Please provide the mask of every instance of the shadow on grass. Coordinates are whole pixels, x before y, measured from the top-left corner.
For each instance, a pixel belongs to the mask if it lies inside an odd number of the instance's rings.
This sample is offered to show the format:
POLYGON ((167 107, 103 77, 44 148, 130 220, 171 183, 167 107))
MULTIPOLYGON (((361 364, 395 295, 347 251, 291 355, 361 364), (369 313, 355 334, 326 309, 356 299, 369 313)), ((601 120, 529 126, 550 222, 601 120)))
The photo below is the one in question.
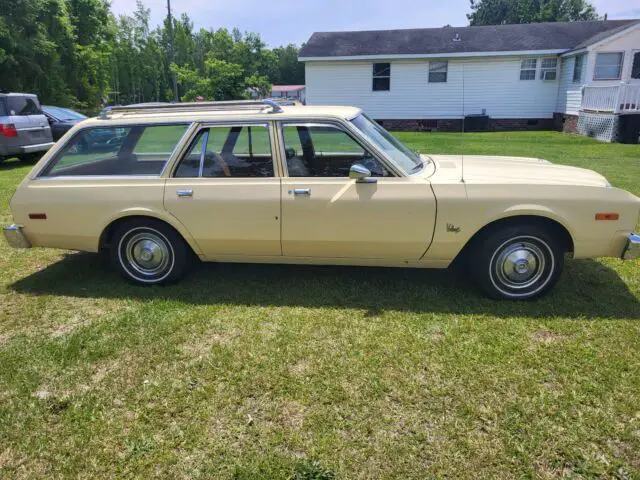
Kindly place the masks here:
POLYGON ((22 161, 16 158, 11 159, 6 159, 0 162, 0 171, 7 171, 27 167, 33 167, 38 160, 28 161, 29 162, 22 161))
POLYGON ((164 300, 196 305, 219 304, 347 308, 364 309, 367 316, 376 316, 388 310, 424 313, 443 313, 542 318, 562 317, 611 318, 640 318, 640 303, 614 270, 598 262, 587 260, 568 262, 562 278, 554 290, 543 299, 527 302, 507 302, 493 301, 482 297, 463 275, 441 270, 245 264, 202 264, 178 284, 165 287, 143 287, 129 284, 114 273, 100 254, 77 253, 68 255, 59 261, 10 285, 14 291, 32 295, 59 295, 90 298, 117 298, 142 301, 164 300))

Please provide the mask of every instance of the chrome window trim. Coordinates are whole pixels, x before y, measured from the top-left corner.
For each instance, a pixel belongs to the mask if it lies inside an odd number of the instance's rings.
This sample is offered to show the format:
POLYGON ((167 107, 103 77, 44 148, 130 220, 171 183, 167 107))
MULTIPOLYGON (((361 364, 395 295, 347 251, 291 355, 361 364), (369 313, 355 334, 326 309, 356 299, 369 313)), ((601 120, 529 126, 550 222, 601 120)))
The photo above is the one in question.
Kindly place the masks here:
POLYGON ((133 178, 137 177, 152 178, 162 178, 167 167, 172 161, 178 147, 189 133, 195 122, 164 122, 135 123, 123 124, 111 124, 103 126, 91 125, 81 127, 76 130, 71 138, 68 139, 65 143, 60 145, 50 158, 36 171, 31 175, 30 180, 40 180, 65 177, 67 180, 72 179, 81 179, 90 177, 97 178, 133 178), (62 175, 55 177, 47 176, 43 174, 53 162, 57 161, 64 148, 80 134, 86 130, 110 128, 126 128, 141 127, 164 126, 177 126, 182 125, 186 126, 184 134, 179 138, 163 168, 158 175, 94 175, 90 176, 66 175, 62 175))
MULTIPOLYGON (((174 162, 173 166, 167 177, 173 179, 200 179, 209 177, 202 177, 203 169, 204 155, 201 154, 199 173, 199 177, 176 177, 175 174, 180 163, 199 134, 201 130, 212 128, 230 128, 240 126, 254 127, 259 126, 267 129, 271 152, 273 171, 273 175, 269 177, 210 177, 219 179, 254 179, 258 178, 269 179, 279 178, 278 162, 276 158, 276 152, 272 137, 271 131, 273 122, 261 120, 251 121, 247 121, 237 120, 239 121, 204 122, 196 123, 193 133, 182 148, 174 162)), ((207 152, 204 148, 202 152, 207 152)), ((207 143, 208 141, 208 133, 207 135, 207 143)))
MULTIPOLYGON (((327 125, 345 132, 350 136, 361 146, 370 153, 392 174, 392 178, 405 176, 390 158, 375 145, 366 138, 361 132, 348 122, 327 119, 326 121, 322 120, 307 121, 283 120, 279 121, 277 126, 279 138, 281 163, 283 171, 283 177, 288 178, 329 178, 336 179, 343 178, 348 180, 348 177, 289 177, 288 166, 286 160, 285 144, 283 130, 283 126, 323 127, 327 127, 327 125)), ((386 178, 382 177, 378 180, 386 178)))

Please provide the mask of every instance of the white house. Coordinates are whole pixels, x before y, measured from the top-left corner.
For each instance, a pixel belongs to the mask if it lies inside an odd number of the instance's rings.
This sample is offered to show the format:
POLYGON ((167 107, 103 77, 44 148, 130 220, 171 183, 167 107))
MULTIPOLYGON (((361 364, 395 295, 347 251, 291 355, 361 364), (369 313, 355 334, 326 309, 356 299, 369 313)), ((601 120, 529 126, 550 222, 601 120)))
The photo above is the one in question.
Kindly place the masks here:
POLYGON ((430 130, 460 130, 465 116, 486 114, 490 119, 490 127, 495 129, 558 128, 564 123, 565 130, 576 130, 580 110, 615 113, 631 111, 640 113, 640 19, 628 20, 548 23, 429 29, 314 33, 300 52, 299 60, 305 62, 307 104, 342 104, 360 106, 371 116, 390 128, 430 130))

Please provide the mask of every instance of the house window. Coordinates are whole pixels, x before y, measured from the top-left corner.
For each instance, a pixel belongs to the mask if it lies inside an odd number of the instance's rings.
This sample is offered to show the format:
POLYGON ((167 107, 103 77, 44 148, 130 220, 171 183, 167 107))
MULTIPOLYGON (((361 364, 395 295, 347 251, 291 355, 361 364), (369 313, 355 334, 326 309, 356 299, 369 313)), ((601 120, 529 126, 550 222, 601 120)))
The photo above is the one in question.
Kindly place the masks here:
POLYGON ((636 52, 634 55, 633 60, 631 76, 632 79, 640 79, 640 52, 636 52))
POLYGON ((540 79, 550 81, 556 80, 557 76, 557 58, 546 58, 541 61, 540 79))
POLYGON ((535 80, 536 77, 537 59, 525 59, 521 61, 520 80, 535 80))
POLYGON ((390 63, 373 63, 373 91, 389 91, 390 89, 391 67, 390 63))
POLYGON ((429 83, 439 83, 447 81, 448 61, 439 61, 435 62, 429 62, 429 77, 428 79, 429 83))
POLYGON ((578 83, 582 82, 583 70, 584 66, 584 62, 586 55, 580 55, 575 57, 574 61, 573 80, 574 83, 578 83))
POLYGON ((594 80, 617 80, 621 78, 622 67, 623 63, 623 52, 616 52, 614 53, 597 53, 594 75, 594 80))

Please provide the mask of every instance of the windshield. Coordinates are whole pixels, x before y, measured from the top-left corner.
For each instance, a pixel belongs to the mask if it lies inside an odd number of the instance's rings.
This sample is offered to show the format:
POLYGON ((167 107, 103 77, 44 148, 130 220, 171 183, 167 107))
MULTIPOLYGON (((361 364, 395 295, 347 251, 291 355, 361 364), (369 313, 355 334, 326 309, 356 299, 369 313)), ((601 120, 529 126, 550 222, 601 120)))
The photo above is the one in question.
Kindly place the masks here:
POLYGON ((77 112, 64 108, 60 107, 44 106, 43 110, 50 115, 61 121, 76 120, 81 120, 87 118, 87 117, 77 112))
POLYGON ((414 173, 422 168, 423 164, 418 154, 412 151, 405 146, 386 130, 362 113, 350 122, 365 134, 374 144, 391 157, 400 168, 407 174, 414 173))

